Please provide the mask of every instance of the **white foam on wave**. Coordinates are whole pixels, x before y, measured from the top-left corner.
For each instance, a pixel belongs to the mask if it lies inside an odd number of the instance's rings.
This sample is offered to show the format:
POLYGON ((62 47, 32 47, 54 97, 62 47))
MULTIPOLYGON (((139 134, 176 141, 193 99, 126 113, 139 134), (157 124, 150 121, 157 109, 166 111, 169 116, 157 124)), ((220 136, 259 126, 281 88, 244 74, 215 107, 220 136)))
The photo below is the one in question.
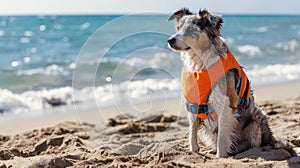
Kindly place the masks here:
POLYGON ((275 64, 271 65, 256 65, 251 68, 251 69, 246 71, 246 72, 251 80, 252 84, 256 86, 268 85, 272 84, 276 84, 289 82, 296 81, 300 80, 300 64, 275 64))
POLYGON ((276 48, 281 49, 285 51, 290 51, 292 52, 297 51, 295 50, 299 48, 299 42, 297 40, 293 39, 287 42, 281 43, 283 42, 277 43, 275 44, 276 48))
POLYGON ((264 26, 260 27, 259 27, 255 29, 257 31, 255 32, 263 33, 268 31, 268 27, 264 26))
POLYGON ((0 30, 0 37, 4 36, 5 35, 5 31, 4 30, 0 30))
POLYGON ((155 53, 151 59, 146 59, 139 57, 135 57, 124 60, 123 64, 124 63, 131 66, 140 67, 150 66, 165 67, 171 67, 172 65, 172 61, 175 59, 170 54, 162 52, 157 52, 159 53, 155 53))
POLYGON ((224 41, 229 45, 236 43, 235 42, 234 38, 229 37, 223 40, 224 41))
POLYGON ((88 100, 95 99, 97 104, 102 107, 111 106, 117 104, 122 104, 137 103, 149 101, 149 97, 161 98, 168 97, 176 95, 180 95, 180 91, 181 89, 179 83, 177 79, 147 79, 145 80, 129 81, 125 81, 119 84, 109 84, 101 86, 95 87, 87 87, 75 93, 76 101, 83 102, 88 100), (85 95, 93 95, 87 98, 85 95))
POLYGON ((86 22, 82 24, 81 27, 82 30, 85 30, 89 28, 91 24, 88 22, 86 22))
POLYGON ((74 89, 71 87, 65 87, 47 90, 29 91, 24 92, 18 94, 6 89, 0 89, 0 110, 5 112, 5 114, 15 114, 35 112, 37 111, 41 113, 46 109, 51 109, 52 107, 45 99, 49 100, 53 98, 58 99, 65 105, 71 107, 75 103, 79 106, 91 106, 91 102, 95 102, 102 107, 112 106, 116 104, 123 104, 135 102, 145 102, 149 100, 150 95, 155 95, 157 99, 165 96, 180 95, 180 86, 177 79, 146 79, 148 80, 134 81, 126 81, 119 84, 108 84, 100 86, 94 87, 87 87, 80 90, 74 89))
POLYGON ((246 55, 251 57, 258 56, 258 54, 262 53, 261 52, 260 48, 256 46, 252 45, 242 45, 244 46, 240 46, 237 48, 239 52, 246 55))
POLYGON ((49 90, 29 91, 28 91, 18 94, 12 92, 12 91, 5 89, 0 89, 0 95, 1 93, 0 102, 0 109, 5 112, 10 112, 16 114, 29 112, 33 110, 37 110, 46 109, 51 107, 51 105, 46 102, 45 99, 51 100, 49 99, 54 98, 60 99, 64 104, 70 105, 72 102, 72 97, 73 89, 70 87, 64 87, 62 88, 53 89, 49 90))
MULTIPOLYGON (((56 64, 54 64, 47 66, 47 67, 24 70, 20 70, 15 73, 20 76, 23 75, 27 75, 29 76, 39 74, 52 76, 50 75, 58 75, 60 74, 65 76, 70 75, 70 72, 68 71, 64 68, 63 67, 56 64)), ((76 67, 76 65, 74 65, 70 64, 69 68, 71 69, 76 67)))
POLYGON ((100 60, 97 61, 98 65, 100 63, 107 63, 112 62, 114 63, 127 65, 131 67, 147 67, 151 66, 158 67, 166 67, 164 68, 172 67, 174 62, 179 58, 175 58, 174 60, 174 55, 164 52, 157 52, 147 58, 144 57, 140 55, 135 55, 134 57, 118 58, 104 58, 100 60))

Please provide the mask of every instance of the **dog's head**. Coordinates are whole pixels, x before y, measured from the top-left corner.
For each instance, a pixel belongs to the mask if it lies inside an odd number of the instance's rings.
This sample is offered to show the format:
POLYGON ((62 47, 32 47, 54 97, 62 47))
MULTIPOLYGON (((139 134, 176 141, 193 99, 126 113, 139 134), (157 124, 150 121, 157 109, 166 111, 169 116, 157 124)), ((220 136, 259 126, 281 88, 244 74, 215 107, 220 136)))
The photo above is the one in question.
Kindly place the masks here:
POLYGON ((212 43, 216 49, 219 54, 223 55, 225 51, 224 52, 221 46, 224 44, 220 44, 221 28, 223 21, 222 17, 218 15, 209 13, 207 10, 200 10, 198 14, 194 14, 187 9, 184 8, 177 11, 172 15, 170 16, 169 20, 173 20, 176 19, 175 27, 177 32, 168 39, 168 44, 170 48, 177 51, 200 50, 204 50, 208 48, 212 43))

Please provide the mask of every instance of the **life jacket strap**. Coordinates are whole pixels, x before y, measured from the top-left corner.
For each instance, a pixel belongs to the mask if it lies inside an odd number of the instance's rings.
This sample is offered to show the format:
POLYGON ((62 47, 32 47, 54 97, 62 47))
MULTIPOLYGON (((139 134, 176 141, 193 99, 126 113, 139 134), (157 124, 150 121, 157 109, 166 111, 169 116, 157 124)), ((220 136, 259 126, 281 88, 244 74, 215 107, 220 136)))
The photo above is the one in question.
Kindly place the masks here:
POLYGON ((196 117, 199 118, 203 120, 208 119, 208 115, 210 111, 209 111, 210 109, 208 105, 206 104, 199 105, 197 104, 186 103, 186 107, 187 111, 188 111, 198 116, 196 117))
POLYGON ((208 105, 206 104, 199 105, 197 104, 186 103, 186 107, 187 111, 192 112, 190 113, 197 114, 208 113, 209 109, 208 105))
POLYGON ((239 94, 242 94, 238 101, 238 106, 237 104, 238 110, 236 114, 238 116, 240 116, 249 106, 250 101, 249 99, 250 91, 251 93, 250 87, 250 83, 248 79, 247 78, 246 88, 244 92, 239 94))
POLYGON ((217 121, 217 113, 216 113, 214 108, 209 106, 206 104, 199 105, 197 104, 186 103, 186 107, 187 111, 192 113, 196 115, 197 117, 198 118, 204 120, 208 119, 209 117, 210 116, 213 121, 217 121))
POLYGON ((187 111, 188 111, 195 114, 207 113, 208 111, 208 105, 206 104, 199 105, 197 104, 185 103, 187 111))

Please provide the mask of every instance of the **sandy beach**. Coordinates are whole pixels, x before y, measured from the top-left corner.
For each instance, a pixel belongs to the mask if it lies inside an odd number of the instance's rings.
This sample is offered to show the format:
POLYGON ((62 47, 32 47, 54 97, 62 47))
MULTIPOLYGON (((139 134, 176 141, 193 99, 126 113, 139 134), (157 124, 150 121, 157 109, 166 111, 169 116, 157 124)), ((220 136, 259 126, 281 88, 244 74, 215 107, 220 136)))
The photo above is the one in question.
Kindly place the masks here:
POLYGON ((300 82, 254 88, 256 101, 259 106, 263 108, 267 116, 274 135, 278 142, 274 148, 268 147, 259 147, 251 149, 226 159, 219 159, 202 144, 200 153, 191 153, 188 148, 187 129, 188 125, 186 114, 181 105, 182 100, 180 98, 156 101, 152 103, 146 103, 129 106, 115 107, 90 111, 51 113, 39 116, 14 118, 8 117, 1 119, 0 126, 0 168, 15 167, 130 167, 228 167, 300 167, 300 82))

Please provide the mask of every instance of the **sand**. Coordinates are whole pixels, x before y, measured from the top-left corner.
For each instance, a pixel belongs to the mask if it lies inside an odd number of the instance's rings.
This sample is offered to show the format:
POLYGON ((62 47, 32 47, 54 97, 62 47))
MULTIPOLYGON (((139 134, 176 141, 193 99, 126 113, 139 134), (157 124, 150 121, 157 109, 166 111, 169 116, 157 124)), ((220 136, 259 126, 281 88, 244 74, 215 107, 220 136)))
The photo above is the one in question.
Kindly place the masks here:
POLYGON ((137 105, 106 109, 101 109, 101 114, 97 111, 69 112, 65 112, 40 116, 13 119, 7 118, 0 123, 0 168, 11 167, 131 167, 253 167, 300 167, 300 93, 299 89, 300 83, 289 83, 291 84, 278 85, 265 88, 255 88, 255 95, 259 106, 264 109, 275 137, 278 141, 274 148, 268 146, 253 148, 225 159, 218 159, 210 150, 201 143, 201 151, 197 153, 190 152, 188 145, 188 123, 180 99, 160 100, 151 104, 147 103, 137 105))

